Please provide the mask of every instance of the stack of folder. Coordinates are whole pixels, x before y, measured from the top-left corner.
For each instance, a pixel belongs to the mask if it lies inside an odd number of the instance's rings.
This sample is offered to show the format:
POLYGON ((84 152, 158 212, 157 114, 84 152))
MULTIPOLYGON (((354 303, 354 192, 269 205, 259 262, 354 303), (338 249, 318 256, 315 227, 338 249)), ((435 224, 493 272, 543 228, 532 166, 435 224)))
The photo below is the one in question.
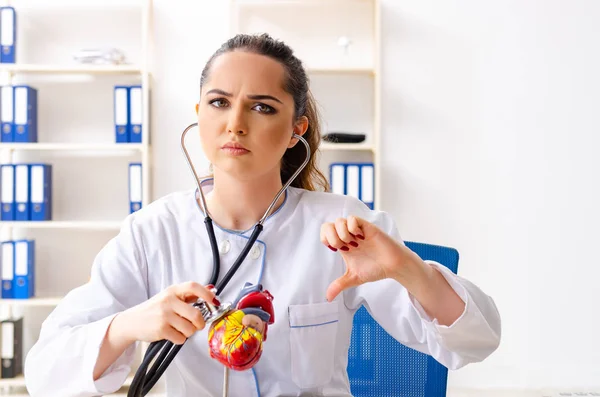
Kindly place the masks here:
POLYGON ((116 137, 116 143, 142 143, 142 138, 143 105, 142 96, 142 89, 140 85, 128 86, 119 85, 114 87, 114 118, 116 137))
POLYGON ((23 374, 23 318, 22 317, 15 319, 6 319, 0 322, 1 356, 2 363, 1 378, 15 378, 23 374))
POLYGON ((0 245, 1 249, 0 264, 2 279, 2 299, 29 299, 35 296, 35 240, 27 240, 3 241, 0 245))
POLYGON ((374 209, 374 167, 373 163, 332 163, 330 166, 330 181, 332 193, 352 196, 364 202, 370 209, 374 209))
POLYGON ((52 165, 48 164, 0 164, 1 214, 1 220, 6 221, 47 221, 52 219, 52 165))
POLYGON ((12 7, 7 6, 5 7, 0 7, 0 44, 1 48, 0 57, 0 63, 9 63, 14 64, 16 61, 16 10, 12 7))
POLYGON ((0 138, 2 142, 34 143, 38 141, 38 90, 28 85, 7 85, 0 87, 0 119, 2 132, 0 138))

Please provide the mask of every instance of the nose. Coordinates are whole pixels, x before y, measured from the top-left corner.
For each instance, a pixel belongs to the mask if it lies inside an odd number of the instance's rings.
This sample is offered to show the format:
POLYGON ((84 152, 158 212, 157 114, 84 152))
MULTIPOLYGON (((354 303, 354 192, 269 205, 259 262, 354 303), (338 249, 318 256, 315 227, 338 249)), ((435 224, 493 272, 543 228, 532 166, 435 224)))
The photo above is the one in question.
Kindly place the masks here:
POLYGON ((227 131, 229 134, 242 135, 247 135, 247 126, 243 110, 241 106, 237 106, 230 109, 227 125, 227 131))

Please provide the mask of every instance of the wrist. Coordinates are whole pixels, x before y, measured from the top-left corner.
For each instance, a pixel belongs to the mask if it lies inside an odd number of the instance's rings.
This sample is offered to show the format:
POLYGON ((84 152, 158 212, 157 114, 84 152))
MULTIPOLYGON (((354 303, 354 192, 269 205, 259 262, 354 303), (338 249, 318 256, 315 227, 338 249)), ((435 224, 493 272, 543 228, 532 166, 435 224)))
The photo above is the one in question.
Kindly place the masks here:
POLYGON ((412 295, 417 296, 421 295, 421 292, 429 288, 434 279, 434 274, 435 270, 414 253, 410 252, 409 255, 399 255, 401 263, 397 263, 394 267, 395 270, 392 275, 392 278, 404 286, 412 295))
POLYGON ((392 266, 393 271, 390 278, 392 278, 397 281, 410 291, 421 289, 430 282, 432 276, 431 272, 432 268, 420 258, 417 254, 402 247, 400 247, 400 251, 396 257, 395 262, 392 266))
POLYGON ((137 339, 134 334, 130 324, 134 323, 128 319, 130 314, 128 310, 118 313, 113 319, 109 327, 108 333, 108 337, 115 343, 125 345, 129 345, 137 341, 137 339))
MULTIPOLYGON (((414 277, 405 287, 410 294, 418 301, 429 317, 437 319, 440 325, 444 325, 449 326, 455 322, 465 310, 465 303, 450 285, 440 271, 431 265, 421 261, 420 270, 414 270, 413 273, 420 275, 414 277)), ((401 283, 404 281, 396 280, 401 283)))

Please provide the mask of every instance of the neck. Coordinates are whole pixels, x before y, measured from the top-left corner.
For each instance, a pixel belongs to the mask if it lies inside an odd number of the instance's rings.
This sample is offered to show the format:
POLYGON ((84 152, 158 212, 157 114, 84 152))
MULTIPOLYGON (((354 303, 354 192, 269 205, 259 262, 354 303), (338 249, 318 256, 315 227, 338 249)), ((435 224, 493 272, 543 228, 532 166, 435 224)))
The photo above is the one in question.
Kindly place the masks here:
MULTIPOLYGON (((239 231, 250 229, 261 219, 277 193, 282 188, 282 183, 278 173, 276 176, 271 175, 248 181, 241 181, 215 170, 213 190, 206 197, 208 210, 214 222, 224 228, 239 231)), ((282 194, 269 214, 273 213, 282 205, 286 194, 282 194)))

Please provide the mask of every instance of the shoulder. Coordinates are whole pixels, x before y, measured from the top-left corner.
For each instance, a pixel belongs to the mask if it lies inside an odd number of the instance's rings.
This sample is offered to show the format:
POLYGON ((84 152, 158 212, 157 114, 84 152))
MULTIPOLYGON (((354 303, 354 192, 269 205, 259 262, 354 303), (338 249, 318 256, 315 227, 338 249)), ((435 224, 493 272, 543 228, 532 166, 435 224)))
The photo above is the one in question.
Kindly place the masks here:
POLYGON ((133 213, 127 216, 124 226, 146 229, 161 225, 183 222, 194 215, 196 210, 200 212, 195 199, 195 189, 173 192, 153 201, 148 205, 133 213))

